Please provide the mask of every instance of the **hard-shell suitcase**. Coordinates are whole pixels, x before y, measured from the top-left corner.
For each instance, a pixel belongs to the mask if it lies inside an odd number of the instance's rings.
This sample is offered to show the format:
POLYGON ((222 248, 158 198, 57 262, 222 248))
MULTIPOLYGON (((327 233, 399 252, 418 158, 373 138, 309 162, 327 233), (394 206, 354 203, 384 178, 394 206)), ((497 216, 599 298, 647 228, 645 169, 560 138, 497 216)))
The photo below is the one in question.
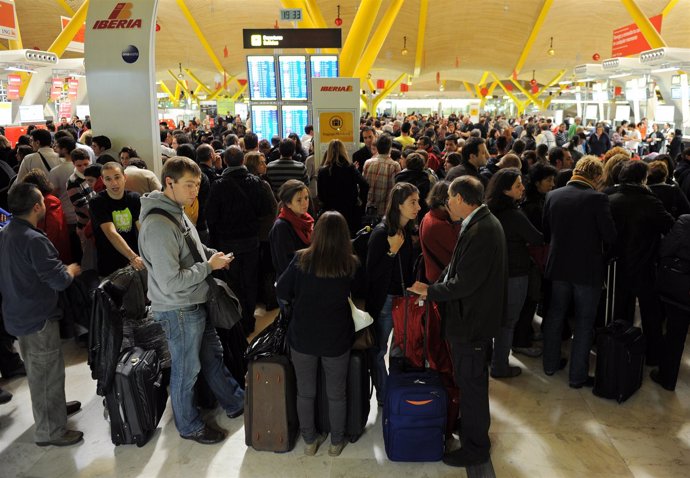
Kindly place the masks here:
MULTIPOLYGON (((367 422, 370 410, 370 403, 373 389, 369 373, 367 351, 351 350, 347 378, 347 413, 345 433, 346 438, 352 443, 356 442, 363 433, 367 422)), ((330 433, 329 408, 324 369, 319 366, 319 371, 317 387, 316 414, 316 428, 322 433, 330 433)))
POLYGON ((245 426, 245 444, 259 451, 288 452, 294 447, 299 431, 296 403, 296 380, 292 364, 286 356, 274 356, 249 362, 246 387, 244 420, 245 426))
POLYGON ((605 320, 606 326, 597 330, 596 346, 597 352, 595 376, 595 382, 592 393, 603 398, 615 399, 620 403, 626 400, 640 388, 643 376, 646 345, 646 341, 641 329, 633 326, 625 321, 613 320, 615 311, 616 273, 616 261, 612 260, 609 264, 607 274, 606 288, 605 320))
POLYGON ((111 441, 116 445, 135 443, 140 447, 146 444, 159 422, 164 410, 167 399, 167 390, 162 386, 163 374, 155 351, 135 347, 123 351, 117 363, 113 385, 106 395, 106 403, 111 425, 111 441))

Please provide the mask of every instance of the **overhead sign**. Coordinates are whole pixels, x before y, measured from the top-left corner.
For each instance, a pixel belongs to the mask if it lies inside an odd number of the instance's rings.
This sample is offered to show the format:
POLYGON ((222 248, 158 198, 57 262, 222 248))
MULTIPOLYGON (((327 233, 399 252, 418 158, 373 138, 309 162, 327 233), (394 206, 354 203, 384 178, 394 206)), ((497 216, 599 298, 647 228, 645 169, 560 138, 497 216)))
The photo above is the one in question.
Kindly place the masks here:
MULTIPOLYGON (((620 28, 613 31, 612 50, 612 57, 622 57, 630 55, 634 55, 652 49, 636 24, 633 23, 620 28)), ((660 34, 663 16, 661 14, 649 19, 656 30, 660 34)))
MULTIPOLYGON (((68 45, 66 49, 68 51, 83 53, 84 51, 85 23, 83 24, 72 40, 68 45)), ((72 18, 61 16, 61 29, 64 30, 69 23, 72 18)))
POLYGON ((302 21, 302 9, 296 8, 298 9, 280 9, 280 20, 285 21, 302 21))
POLYGON ((15 7, 13 3, 5 0, 0 0, 0 38, 15 40, 17 39, 17 31, 16 24, 15 7))
POLYGON ((268 48, 272 49, 295 48, 342 48, 342 42, 341 29, 337 28, 318 28, 314 29, 243 29, 243 44, 245 49, 253 49, 268 48))
POLYGON ((7 90, 7 99, 12 100, 19 99, 20 96, 21 76, 17 74, 9 74, 7 79, 8 83, 7 90))

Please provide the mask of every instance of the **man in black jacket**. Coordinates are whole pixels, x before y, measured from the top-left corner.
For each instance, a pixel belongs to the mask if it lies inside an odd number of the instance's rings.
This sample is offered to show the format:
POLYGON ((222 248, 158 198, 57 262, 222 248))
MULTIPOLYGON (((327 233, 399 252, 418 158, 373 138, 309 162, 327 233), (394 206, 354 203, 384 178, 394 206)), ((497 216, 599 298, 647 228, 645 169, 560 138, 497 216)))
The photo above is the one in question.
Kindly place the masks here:
POLYGON ((488 361, 491 341, 498 333, 504 314, 504 303, 508 274, 507 246, 504 233, 500 223, 482 202, 484 189, 480 181, 475 178, 464 176, 454 180, 449 189, 448 207, 452 216, 463 219, 461 230, 451 261, 436 283, 428 286, 418 281, 409 290, 422 298, 441 303, 445 307, 442 315, 444 336, 451 344, 455 379, 462 392, 460 407, 462 419, 460 435, 463 447, 444 456, 444 463, 453 466, 464 467, 488 462, 491 443, 488 434, 490 419, 488 391, 488 361))
POLYGON ((642 161, 629 161, 623 167, 619 176, 620 187, 609 197, 612 214, 618 234, 615 250, 615 255, 618 259, 615 298, 615 317, 633 324, 635 308, 635 297, 639 302, 641 319, 647 345, 646 363, 651 366, 658 365, 662 338, 663 318, 662 306, 655 288, 657 254, 662 234, 668 233, 674 223, 674 218, 666 210, 662 202, 645 185, 649 166, 642 161))
POLYGON ((450 169, 447 174, 445 180, 450 182, 459 177, 465 175, 473 176, 481 181, 483 186, 488 185, 488 179, 480 175, 480 171, 487 163, 489 155, 484 139, 480 138, 470 138, 465 143, 461 151, 462 159, 460 164, 450 169))
POLYGON ((603 193, 597 191, 596 187, 603 173, 602 163, 596 156, 584 156, 576 165, 572 178, 566 186, 550 192, 547 196, 543 212, 543 231, 545 242, 551 244, 544 277, 552 281, 552 292, 550 306, 543 323, 544 345, 543 366, 545 374, 550 375, 565 367, 567 360, 561 358, 561 335, 564 321, 571 299, 575 302, 575 326, 571 354, 569 381, 571 388, 593 387, 593 377, 589 376, 589 355, 592 339, 592 330, 600 295, 604 272, 604 244, 613 244, 616 238, 616 229, 612 218, 608 197, 603 193))
POLYGON ((206 219, 209 227, 211 244, 220 250, 234 253, 235 259, 228 273, 230 286, 237 295, 242 307, 242 324, 247 336, 254 331, 255 325, 254 314, 258 290, 259 244, 259 218, 275 214, 276 202, 270 187, 258 177, 250 174, 244 164, 244 154, 238 146, 231 146, 224 152, 224 161, 227 167, 217 181, 212 184, 206 207, 206 219))

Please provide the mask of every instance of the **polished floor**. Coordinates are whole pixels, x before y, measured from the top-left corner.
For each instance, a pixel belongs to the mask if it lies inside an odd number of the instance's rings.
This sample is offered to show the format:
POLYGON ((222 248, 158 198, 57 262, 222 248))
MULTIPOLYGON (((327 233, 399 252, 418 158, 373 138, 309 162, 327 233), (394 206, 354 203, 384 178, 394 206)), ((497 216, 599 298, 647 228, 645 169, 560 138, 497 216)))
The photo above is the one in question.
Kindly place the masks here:
MULTIPOLYGON (((39 448, 33 444, 33 422, 26 378, 0 382, 1 386, 14 394, 13 400, 0 408, 0 478, 145 477, 175 478, 234 477, 348 477, 464 477, 466 470, 447 467, 441 463, 393 463, 387 460, 383 445, 380 410, 373 404, 366 431, 357 443, 348 445, 340 457, 329 458, 326 446, 313 457, 303 457, 301 440, 290 454, 277 454, 253 451, 245 446, 242 418, 231 420, 217 410, 207 417, 229 432, 226 441, 217 446, 205 446, 181 439, 176 432, 169 406, 158 430, 146 447, 112 446, 108 424, 103 417, 102 398, 97 396, 85 359, 86 352, 70 341, 65 343, 67 399, 82 401, 83 409, 69 419, 69 425, 85 432, 85 442, 69 448, 39 448)), ((497 477, 690 477, 690 358, 686 353, 676 393, 666 392, 646 378, 640 391, 622 405, 593 396, 590 389, 573 390, 568 387, 566 374, 562 372, 548 378, 542 373, 540 359, 511 357, 511 362, 524 368, 520 378, 490 382, 492 422, 491 431, 493 468, 497 477)), ((259 320, 263 326, 272 320, 276 313, 263 313, 259 320)))

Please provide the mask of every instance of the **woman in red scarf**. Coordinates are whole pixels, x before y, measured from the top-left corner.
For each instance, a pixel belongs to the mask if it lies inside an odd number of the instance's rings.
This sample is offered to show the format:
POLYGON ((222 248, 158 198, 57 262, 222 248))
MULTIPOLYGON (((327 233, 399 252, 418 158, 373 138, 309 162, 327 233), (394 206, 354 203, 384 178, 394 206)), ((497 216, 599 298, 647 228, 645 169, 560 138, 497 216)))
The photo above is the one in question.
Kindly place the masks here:
POLYGON ((307 212, 309 205, 309 189, 302 181, 292 179, 287 181, 279 188, 278 195, 280 212, 269 234, 269 239, 273 264, 276 271, 276 277, 280 277, 291 261, 295 251, 306 248, 311 244, 311 238, 314 225, 314 220, 307 212))

